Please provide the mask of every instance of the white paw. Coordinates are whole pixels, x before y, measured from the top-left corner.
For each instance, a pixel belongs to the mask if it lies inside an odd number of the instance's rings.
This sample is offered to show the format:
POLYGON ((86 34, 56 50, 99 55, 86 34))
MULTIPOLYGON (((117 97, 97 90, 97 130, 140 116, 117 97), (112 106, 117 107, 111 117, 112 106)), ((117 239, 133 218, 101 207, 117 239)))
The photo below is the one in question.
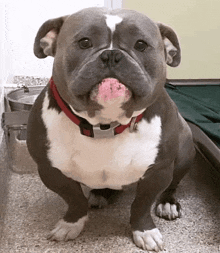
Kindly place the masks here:
POLYGON ((176 204, 173 204, 167 203, 165 204, 159 204, 156 209, 156 215, 163 218, 170 220, 175 220, 173 219, 179 218, 181 217, 181 213, 180 208, 178 208, 176 204))
POLYGON ((78 220, 78 221, 74 223, 66 222, 62 219, 57 223, 55 227, 50 233, 47 238, 47 239, 57 241, 66 241, 74 239, 80 234, 83 229, 85 224, 88 219, 88 216, 86 215, 78 220))
POLYGON ((92 193, 90 193, 90 195, 88 199, 88 203, 89 207, 95 207, 102 208, 108 205, 108 201, 104 197, 100 195, 96 195, 92 193))
POLYGON ((142 248, 145 250, 154 251, 159 252, 161 249, 161 252, 164 248, 164 245, 160 231, 156 228, 155 228, 151 230, 147 230, 143 232, 139 231, 134 231, 133 234, 133 239, 135 243, 138 247, 142 248))

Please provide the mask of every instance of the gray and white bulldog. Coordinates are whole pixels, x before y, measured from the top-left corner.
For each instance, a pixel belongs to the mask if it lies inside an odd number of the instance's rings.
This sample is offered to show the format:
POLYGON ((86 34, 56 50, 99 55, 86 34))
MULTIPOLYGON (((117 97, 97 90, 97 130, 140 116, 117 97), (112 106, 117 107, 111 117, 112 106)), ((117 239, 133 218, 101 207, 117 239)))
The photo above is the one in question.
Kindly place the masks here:
POLYGON ((50 240, 63 241, 74 239, 79 235, 88 219, 88 206, 95 206, 101 207, 107 204, 111 195, 129 185, 137 182, 136 196, 131 208, 131 215, 130 220, 134 243, 145 250, 163 251, 163 244, 162 235, 156 227, 151 217, 150 212, 152 205, 157 198, 156 214, 160 217, 170 220, 178 218, 181 214, 180 205, 174 196, 177 185, 191 166, 195 152, 190 129, 179 113, 176 106, 167 93, 164 87, 166 80, 166 64, 174 67, 180 64, 181 54, 178 39, 175 33, 170 27, 154 22, 146 16, 137 12, 128 10, 115 10, 111 11, 100 8, 88 8, 71 15, 49 20, 40 27, 35 40, 34 53, 39 58, 50 56, 54 57, 52 77, 49 83, 40 94, 32 108, 29 119, 27 143, 29 151, 38 166, 39 174, 43 182, 47 187, 61 196, 69 206, 65 215, 51 232, 49 236, 50 240))

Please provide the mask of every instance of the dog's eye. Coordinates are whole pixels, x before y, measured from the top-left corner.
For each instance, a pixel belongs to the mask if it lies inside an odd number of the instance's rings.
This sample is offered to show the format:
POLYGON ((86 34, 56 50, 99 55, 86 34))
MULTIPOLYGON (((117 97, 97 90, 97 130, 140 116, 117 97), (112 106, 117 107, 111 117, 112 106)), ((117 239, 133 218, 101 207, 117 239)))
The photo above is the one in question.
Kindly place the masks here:
POLYGON ((79 40, 79 42, 78 42, 81 49, 87 49, 91 47, 92 47, 92 44, 91 40, 87 38, 82 38, 84 39, 79 40))
POLYGON ((143 52, 147 47, 148 46, 147 43, 142 40, 138 40, 135 45, 134 48, 138 51, 143 52))

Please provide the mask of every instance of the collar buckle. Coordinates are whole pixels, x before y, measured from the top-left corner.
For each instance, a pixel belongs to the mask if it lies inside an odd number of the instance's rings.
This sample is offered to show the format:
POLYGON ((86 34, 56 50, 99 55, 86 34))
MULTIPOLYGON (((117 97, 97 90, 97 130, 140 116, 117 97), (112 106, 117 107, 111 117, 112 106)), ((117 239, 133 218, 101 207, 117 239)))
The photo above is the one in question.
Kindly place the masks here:
POLYGON ((111 138, 115 136, 115 131, 113 130, 121 124, 117 122, 113 122, 109 125, 111 126, 107 129, 103 130, 100 128, 100 124, 98 124, 94 126, 93 125, 93 130, 94 138, 98 139, 103 138, 111 138))
POLYGON ((138 125, 136 121, 137 119, 137 117, 133 117, 131 121, 131 123, 129 128, 129 132, 132 133, 137 131, 137 125, 138 125))

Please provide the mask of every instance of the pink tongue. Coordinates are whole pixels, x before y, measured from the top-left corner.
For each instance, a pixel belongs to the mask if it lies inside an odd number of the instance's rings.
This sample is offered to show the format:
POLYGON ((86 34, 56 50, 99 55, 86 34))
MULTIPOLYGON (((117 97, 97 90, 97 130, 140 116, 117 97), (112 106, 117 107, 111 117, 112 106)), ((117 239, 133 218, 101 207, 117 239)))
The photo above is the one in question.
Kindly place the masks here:
POLYGON ((102 99, 102 100, 106 101, 120 97, 130 98, 131 93, 130 92, 125 86, 116 79, 112 78, 107 78, 103 80, 101 84, 99 84, 98 91, 98 98, 102 99))

